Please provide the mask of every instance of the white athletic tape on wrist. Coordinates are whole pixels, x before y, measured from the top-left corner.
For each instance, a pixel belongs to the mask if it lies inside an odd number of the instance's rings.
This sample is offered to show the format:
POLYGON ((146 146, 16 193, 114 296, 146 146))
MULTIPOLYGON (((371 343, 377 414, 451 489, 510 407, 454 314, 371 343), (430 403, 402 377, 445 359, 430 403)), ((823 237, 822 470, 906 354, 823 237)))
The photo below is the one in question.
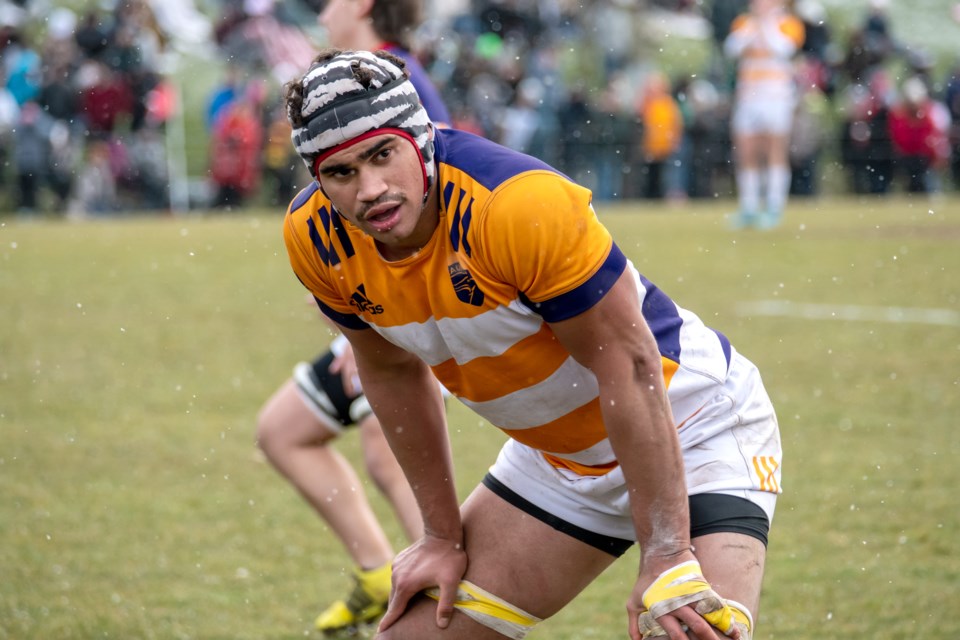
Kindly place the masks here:
MULTIPOLYGON (((741 636, 741 640, 751 640, 752 636, 753 621, 749 610, 743 605, 737 602, 730 600, 725 600, 726 603, 733 613, 735 621, 734 626, 740 630, 741 636)), ((639 630, 644 640, 651 638, 668 637, 667 633, 662 627, 648 611, 644 611, 639 616, 638 620, 639 630)), ((681 625, 686 631, 686 625, 681 625)))
POLYGON ((662 573, 642 595, 643 604, 654 619, 658 618, 687 605, 693 605, 697 613, 704 617, 708 622, 726 635, 732 633, 735 620, 732 610, 726 605, 725 601, 714 592, 703 576, 699 563, 695 561, 689 561, 680 564, 662 573))
MULTIPOLYGON (((542 620, 526 612, 464 579, 459 584, 454 608, 459 610, 477 622, 513 640, 521 640, 542 620)), ((439 588, 433 587, 425 591, 426 595, 439 601, 439 588)))

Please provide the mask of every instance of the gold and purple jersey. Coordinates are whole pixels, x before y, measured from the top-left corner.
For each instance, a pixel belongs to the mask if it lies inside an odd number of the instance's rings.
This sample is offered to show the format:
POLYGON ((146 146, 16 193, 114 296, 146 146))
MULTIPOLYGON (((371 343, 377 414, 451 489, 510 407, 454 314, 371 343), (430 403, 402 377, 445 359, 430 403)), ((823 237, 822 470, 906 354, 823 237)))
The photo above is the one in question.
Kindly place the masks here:
POLYGON ((732 352, 728 340, 675 303, 635 270, 592 210, 590 192, 540 161, 465 132, 438 129, 435 142, 440 206, 439 225, 428 244, 414 255, 392 263, 381 258, 372 239, 340 216, 315 182, 292 201, 284 225, 285 242, 295 274, 313 294, 324 313, 347 328, 374 330, 391 342, 423 359, 450 393, 516 440, 543 452, 552 465, 586 475, 601 475, 617 465, 601 416, 597 382, 593 374, 574 359, 553 334, 548 324, 573 317, 595 306, 626 270, 634 277, 642 302, 642 310, 659 346, 668 393, 678 427, 715 397, 727 373, 732 352))

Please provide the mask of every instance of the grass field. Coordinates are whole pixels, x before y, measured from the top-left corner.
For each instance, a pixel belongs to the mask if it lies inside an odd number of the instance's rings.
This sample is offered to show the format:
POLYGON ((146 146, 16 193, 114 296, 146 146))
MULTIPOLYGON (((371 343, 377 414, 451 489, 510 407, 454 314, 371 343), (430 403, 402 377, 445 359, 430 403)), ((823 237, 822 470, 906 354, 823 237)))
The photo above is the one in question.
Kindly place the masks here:
MULTIPOLYGON (((345 588, 346 555, 290 488, 256 455, 252 436, 257 409, 298 360, 309 358, 329 340, 286 263, 279 232, 280 213, 260 211, 241 215, 97 220, 80 223, 0 221, 0 640, 149 639, 282 639, 307 637, 314 614, 345 588)), ((731 203, 701 204, 670 210, 644 205, 603 206, 600 215, 642 272, 730 339, 759 365, 778 410, 785 447, 784 489, 773 531, 757 639, 952 638, 960 634, 960 555, 956 550, 960 520, 960 429, 960 200, 890 199, 796 203, 782 228, 764 233, 730 232, 724 215, 731 203)), ((631 552, 560 614, 530 635, 532 639, 626 638, 623 606, 635 573, 636 553, 631 552)), ((500 434, 454 402, 450 419, 461 497, 478 481, 503 439, 500 434)), ((400 546, 399 529, 375 495, 373 503, 400 546)), ((340 448, 357 461, 356 438, 347 435, 340 448)))

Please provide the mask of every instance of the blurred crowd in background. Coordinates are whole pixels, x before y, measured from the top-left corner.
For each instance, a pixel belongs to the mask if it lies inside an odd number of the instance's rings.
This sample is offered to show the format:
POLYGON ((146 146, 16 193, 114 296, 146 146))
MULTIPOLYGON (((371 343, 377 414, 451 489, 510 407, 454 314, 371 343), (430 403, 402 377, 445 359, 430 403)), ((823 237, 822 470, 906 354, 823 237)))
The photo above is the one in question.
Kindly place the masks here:
MULTIPOLYGON (((80 216, 124 211, 284 205, 309 179, 293 152, 280 99, 281 84, 307 65, 324 39, 315 22, 320 0, 222 0, 201 6, 188 0, 106 0, 81 12, 27 0, 0 1, 0 211, 49 212, 80 216), (204 90, 202 132, 185 128, 181 85, 192 81, 185 59, 215 68, 216 83, 204 90), (184 154, 204 135, 204 169, 190 176, 184 154)), ((734 190, 729 120, 735 68, 722 54, 722 44, 734 17, 747 9, 747 0, 594 0, 589 9, 567 0, 454 0, 431 4, 414 48, 450 107, 454 125, 546 160, 594 191, 596 200, 643 198, 680 202, 690 198, 730 197, 734 190), (664 31, 704 43, 703 68, 678 72, 659 47, 664 31)), ((791 9, 804 23, 807 37, 795 63, 798 94, 791 147, 792 195, 813 196, 826 190, 864 194, 949 191, 960 188, 960 65, 945 72, 922 44, 901 41, 884 0, 873 0, 858 23, 837 30, 818 0, 796 0, 791 9)))

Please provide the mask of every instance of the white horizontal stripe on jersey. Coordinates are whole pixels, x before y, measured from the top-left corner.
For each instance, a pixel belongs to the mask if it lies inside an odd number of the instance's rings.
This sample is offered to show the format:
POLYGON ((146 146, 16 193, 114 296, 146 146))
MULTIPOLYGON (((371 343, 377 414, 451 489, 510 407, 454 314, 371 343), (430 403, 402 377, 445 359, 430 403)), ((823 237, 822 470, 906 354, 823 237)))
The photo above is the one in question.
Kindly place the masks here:
POLYGON ((516 299, 508 307, 501 306, 471 318, 453 318, 431 319, 423 323, 413 323, 391 327, 372 326, 391 342, 416 354, 430 366, 435 366, 455 357, 458 364, 462 365, 476 358, 499 356, 522 340, 537 333, 543 324, 542 318, 531 311, 516 299))
POLYGON ((598 383, 593 373, 569 357, 554 373, 539 383, 490 401, 476 402, 460 399, 463 403, 497 427, 512 430, 538 427, 560 418, 595 399, 599 393, 598 383))

